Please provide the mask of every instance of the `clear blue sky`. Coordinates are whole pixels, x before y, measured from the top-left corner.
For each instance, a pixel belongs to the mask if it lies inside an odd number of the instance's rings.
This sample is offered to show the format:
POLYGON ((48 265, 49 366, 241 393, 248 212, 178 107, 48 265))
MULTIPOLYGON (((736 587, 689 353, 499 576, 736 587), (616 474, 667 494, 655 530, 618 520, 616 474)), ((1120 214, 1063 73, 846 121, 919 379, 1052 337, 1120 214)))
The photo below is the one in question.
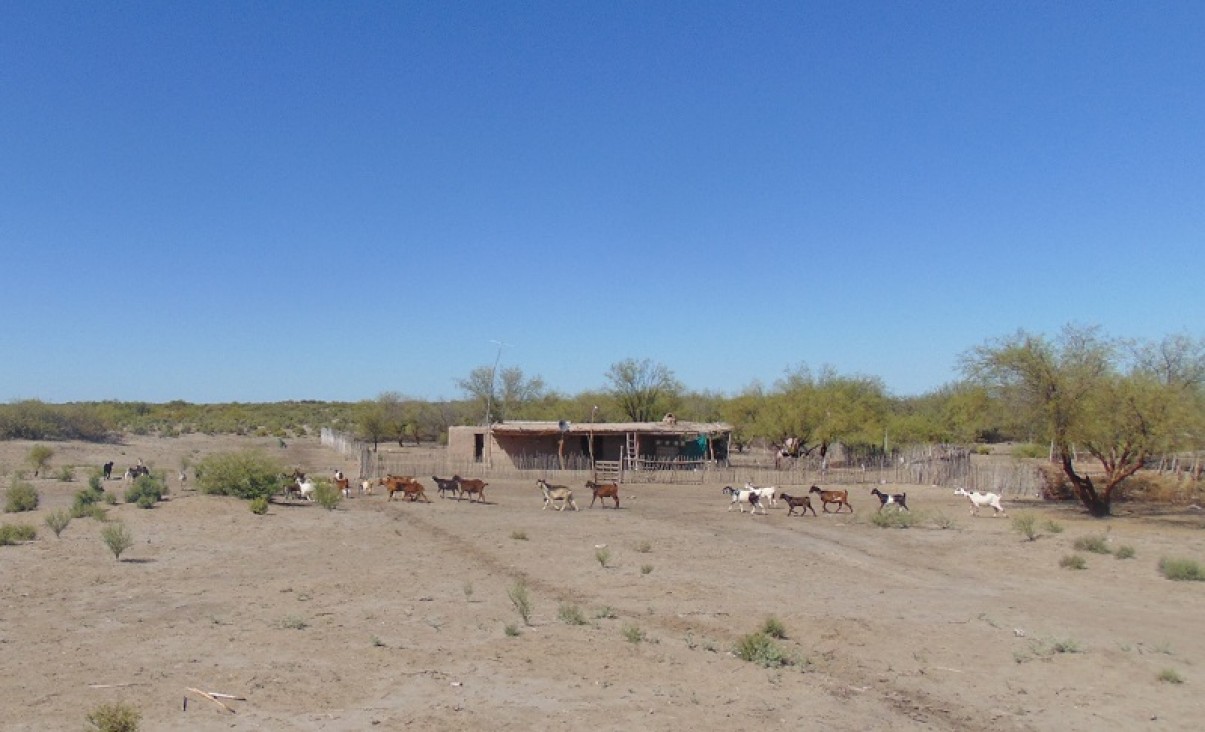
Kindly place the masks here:
POLYGON ((420 398, 460 398, 455 382, 497 355, 563 393, 603 387, 609 365, 627 357, 665 363, 689 389, 735 393, 755 381, 769 386, 798 364, 878 377, 898 396, 925 393, 959 377, 958 354, 1019 329, 1054 335, 1064 324, 1100 325, 1108 336, 1205 335, 1205 2, 1181 2, 217 2, 0 0, 0 400, 268 401, 369 399, 386 390, 420 398))

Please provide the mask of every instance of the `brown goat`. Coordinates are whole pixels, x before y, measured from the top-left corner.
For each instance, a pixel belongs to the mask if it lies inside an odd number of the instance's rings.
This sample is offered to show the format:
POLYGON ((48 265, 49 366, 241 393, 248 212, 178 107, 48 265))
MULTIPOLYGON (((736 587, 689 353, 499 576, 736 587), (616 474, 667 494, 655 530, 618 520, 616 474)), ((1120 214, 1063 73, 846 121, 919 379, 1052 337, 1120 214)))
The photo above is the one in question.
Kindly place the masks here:
POLYGON ((822 502, 822 507, 825 512, 829 512, 827 506, 830 502, 838 504, 837 509, 833 512, 840 512, 842 504, 848 508, 851 513, 853 513, 852 507, 848 500, 848 490, 824 490, 814 485, 810 488, 809 493, 818 493, 822 502))
POLYGON ((593 494, 592 500, 590 506, 592 508, 596 500, 602 499, 602 506, 605 507, 605 498, 612 498, 614 502, 614 508, 619 509, 619 488, 618 484, 599 484, 592 481, 587 481, 585 487, 591 490, 593 494))
POLYGON ((791 516, 797 508, 802 508, 801 515, 806 516, 807 511, 810 509, 815 517, 816 513, 811 503, 810 496, 808 495, 797 497, 784 493, 779 497, 786 502, 789 507, 787 516, 791 516))
POLYGON ((459 491, 457 499, 458 501, 467 494, 470 498, 470 502, 473 502, 473 496, 477 495, 477 502, 484 503, 484 490, 488 484, 480 479, 467 479, 454 475, 453 480, 456 481, 459 491))
POLYGON ((420 498, 424 501, 430 503, 430 499, 425 494, 425 487, 412 476, 400 476, 388 475, 378 480, 379 485, 385 486, 389 495, 387 500, 393 500, 394 494, 400 492, 412 502, 416 501, 420 498))

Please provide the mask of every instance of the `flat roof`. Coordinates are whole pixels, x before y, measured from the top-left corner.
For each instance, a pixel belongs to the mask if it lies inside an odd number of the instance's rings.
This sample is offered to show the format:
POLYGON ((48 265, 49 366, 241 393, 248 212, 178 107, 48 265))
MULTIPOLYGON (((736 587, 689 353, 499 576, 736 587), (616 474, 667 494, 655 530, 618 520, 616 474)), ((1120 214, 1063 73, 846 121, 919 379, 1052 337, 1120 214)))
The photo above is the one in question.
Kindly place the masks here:
MULTIPOLYGON (((663 421, 651 422, 599 423, 568 423, 565 433, 572 435, 641 433, 642 434, 660 434, 677 436, 690 435, 700 435, 714 436, 732 432, 733 427, 727 423, 717 422, 690 422, 679 420, 672 423, 663 421)), ((492 429, 493 433, 499 435, 558 435, 562 432, 559 421, 508 421, 494 424, 492 429)), ((463 429, 479 429, 484 431, 486 427, 472 427, 463 429)))

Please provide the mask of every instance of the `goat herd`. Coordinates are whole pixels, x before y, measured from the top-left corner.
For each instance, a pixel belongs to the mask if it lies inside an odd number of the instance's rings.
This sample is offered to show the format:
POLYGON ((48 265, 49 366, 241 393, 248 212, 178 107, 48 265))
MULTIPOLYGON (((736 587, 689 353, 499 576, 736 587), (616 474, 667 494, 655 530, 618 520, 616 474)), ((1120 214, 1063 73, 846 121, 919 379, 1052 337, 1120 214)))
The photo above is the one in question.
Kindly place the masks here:
MULTIPOLYGON (((731 498, 728 511, 738 507, 743 514, 746 504, 750 507, 750 515, 767 514, 766 506, 776 506, 780 497, 788 507, 787 517, 793 515, 797 509, 803 517, 810 509, 814 517, 817 514, 812 504, 811 494, 817 495, 824 512, 829 513, 829 504, 836 505, 834 513, 840 512, 843 506, 853 514, 853 508, 849 501, 849 491, 845 489, 824 490, 814 485, 810 487, 808 494, 797 496, 779 492, 776 486, 759 487, 747 482, 743 488, 725 487, 721 491, 731 498)), ((960 487, 953 494, 968 497, 972 515, 978 515, 979 508, 986 506, 993 508, 993 515, 1008 515, 1002 506, 1000 496, 995 493, 982 493, 978 491, 968 491, 960 487)), ((880 501, 879 511, 891 506, 900 511, 908 510, 906 493, 884 493, 876 487, 869 492, 880 501)))
MULTIPOLYGON (((738 508, 743 513, 748 505, 751 515, 767 515, 767 506, 777 506, 780 499, 788 506, 787 516, 796 515, 817 514, 812 504, 812 494, 816 495, 825 513, 830 513, 829 505, 836 505, 834 513, 839 513, 844 508, 853 513, 847 489, 822 489, 814 484, 805 495, 797 496, 779 492, 776 486, 757 486, 747 482, 742 489, 725 485, 721 492, 731 497, 728 509, 738 508)), ((413 476, 387 475, 377 480, 359 479, 360 494, 372 494, 374 486, 384 487, 390 501, 399 493, 411 502, 431 502, 423 483, 413 476)), ((470 503, 485 503, 486 482, 480 479, 469 479, 454 475, 450 478, 431 476, 440 498, 469 499, 470 503)), ((552 484, 541 478, 536 481, 543 498, 543 510, 551 506, 561 512, 567 507, 579 510, 572 491, 568 486, 552 484)), ((977 515, 981 507, 990 506, 994 514, 1007 516, 999 495, 957 488, 953 494, 968 497, 972 515, 977 515)), ((287 477, 283 497, 313 501, 316 485, 298 469, 287 477)), ((616 510, 620 505, 619 484, 586 481, 584 488, 592 493, 591 508, 600 500, 605 508, 607 498, 611 499, 616 510)), ((869 492, 880 501, 879 511, 892 506, 898 511, 909 510, 906 493, 884 493, 876 487, 869 492)), ((344 497, 351 497, 351 484, 341 470, 334 470, 332 482, 344 497)))

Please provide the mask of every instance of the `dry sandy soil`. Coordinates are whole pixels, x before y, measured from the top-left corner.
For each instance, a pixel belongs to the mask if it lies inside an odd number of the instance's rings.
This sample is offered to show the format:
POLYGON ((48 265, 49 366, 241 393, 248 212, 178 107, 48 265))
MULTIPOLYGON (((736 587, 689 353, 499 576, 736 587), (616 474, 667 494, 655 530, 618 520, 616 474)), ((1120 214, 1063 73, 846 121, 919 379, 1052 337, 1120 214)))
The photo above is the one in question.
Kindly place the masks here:
MULTIPOLYGON (((492 481, 485 506, 439 499, 425 505, 358 496, 329 512, 316 505, 273 504, 267 516, 252 515, 244 501, 201 495, 174 479, 180 458, 256 444, 317 472, 345 462, 314 442, 294 441, 283 451, 271 440, 187 436, 177 439, 130 438, 125 445, 56 444, 52 465, 133 464, 138 457, 172 473, 170 499, 150 511, 119 504, 109 514, 130 526, 137 542, 116 562, 93 519, 74 520, 58 539, 41 521, 86 485, 83 467, 74 482, 30 478, 43 498, 36 513, 4 514, 0 521, 37 525, 36 541, 0 548, 0 724, 3 730, 77 730, 100 703, 124 701, 142 710, 144 730, 584 729, 1067 730, 1197 730, 1205 726, 1204 583, 1166 581, 1155 568, 1163 555, 1205 560, 1205 531, 1197 517, 1124 516, 1099 523, 1068 506, 1009 505, 1061 523, 1067 531, 1025 542, 1006 519, 973 518, 947 488, 906 486, 912 510, 954 518, 951 528, 878 529, 868 521, 877 504, 860 486, 852 498, 858 513, 787 518, 781 505, 762 518, 730 511, 719 486, 624 486, 621 510, 589 508, 578 491, 579 512, 544 511, 533 481, 492 481), (774 616, 788 634, 780 643, 797 664, 771 670, 732 656, 733 644, 774 616), (1083 572, 1059 568, 1076 538, 1107 531, 1110 546, 1132 545, 1133 560, 1089 553, 1083 572), (507 594, 519 579, 530 587, 531 625, 524 625, 507 594), (238 696, 226 711, 189 688, 238 696), (570 604, 581 610, 585 624, 564 623, 559 611, 570 604), (1185 683, 1160 681, 1163 672, 1176 672, 1185 683), (604 568, 595 555, 603 545, 611 554, 604 568)), ((0 443, 4 485, 22 464, 30 443, 0 443)))

